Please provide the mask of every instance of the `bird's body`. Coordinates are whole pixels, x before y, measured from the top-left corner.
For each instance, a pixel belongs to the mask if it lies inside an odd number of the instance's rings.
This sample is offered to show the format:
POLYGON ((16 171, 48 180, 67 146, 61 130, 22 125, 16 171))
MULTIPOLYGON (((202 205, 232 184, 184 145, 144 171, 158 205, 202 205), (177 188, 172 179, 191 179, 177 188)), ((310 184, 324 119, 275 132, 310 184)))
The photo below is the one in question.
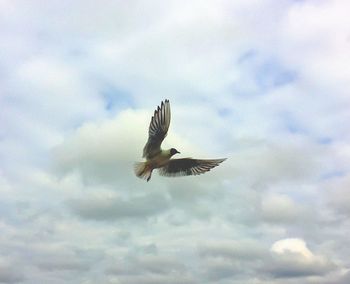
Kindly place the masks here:
POLYGON ((158 154, 151 158, 146 161, 146 164, 154 169, 162 167, 166 165, 169 161, 171 157, 170 149, 168 150, 161 150, 158 154))
POLYGON ((148 182, 150 178, 153 170, 156 169, 166 166, 169 162, 170 158, 172 157, 171 153, 171 149, 167 149, 169 150, 160 150, 157 154, 153 155, 147 159, 146 160, 145 162, 140 162, 135 164, 135 172, 138 177, 145 178, 146 178, 148 182))
POLYGON ((135 163, 135 173, 138 177, 150 180, 153 169, 159 169, 159 174, 165 176, 197 175, 208 171, 226 159, 220 159, 202 160, 189 158, 177 159, 171 159, 173 155, 180 153, 174 148, 166 150, 161 150, 161 144, 167 134, 170 123, 170 105, 169 100, 165 100, 155 111, 150 123, 149 130, 149 138, 143 150, 143 156, 147 160, 144 162, 135 163))

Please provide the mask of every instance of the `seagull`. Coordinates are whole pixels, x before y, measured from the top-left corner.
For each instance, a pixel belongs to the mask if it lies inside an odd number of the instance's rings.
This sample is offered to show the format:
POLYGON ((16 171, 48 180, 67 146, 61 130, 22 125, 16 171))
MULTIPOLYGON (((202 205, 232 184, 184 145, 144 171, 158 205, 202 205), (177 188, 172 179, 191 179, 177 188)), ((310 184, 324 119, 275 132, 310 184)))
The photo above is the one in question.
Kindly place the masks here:
POLYGON ((149 126, 149 133, 148 140, 143 149, 143 157, 147 161, 135 163, 134 170, 137 177, 147 180, 147 183, 151 179, 152 171, 157 168, 160 175, 170 177, 194 175, 202 174, 217 166, 227 158, 219 159, 196 159, 190 158, 172 159, 172 157, 180 152, 174 148, 163 150, 161 149, 161 145, 168 132, 171 116, 169 99, 161 102, 161 106, 158 106, 154 113, 149 126))

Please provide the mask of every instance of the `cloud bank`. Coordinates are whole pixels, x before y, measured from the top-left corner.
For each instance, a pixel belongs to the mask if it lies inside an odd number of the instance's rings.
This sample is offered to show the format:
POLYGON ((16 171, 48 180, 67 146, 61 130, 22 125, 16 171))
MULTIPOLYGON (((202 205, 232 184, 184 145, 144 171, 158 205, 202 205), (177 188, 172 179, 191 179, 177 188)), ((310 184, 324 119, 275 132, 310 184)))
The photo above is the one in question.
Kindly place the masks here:
POLYGON ((180 283, 252 283, 256 284, 273 283, 348 283, 350 266, 348 245, 350 201, 349 188, 350 173, 349 88, 349 4, 346 0, 323 1, 187 1, 68 1, 30 1, 0 1, 0 132, 0 283, 107 283, 113 284, 180 283), (132 170, 134 162, 140 160, 150 118, 155 107, 165 98, 170 99, 172 110, 170 132, 164 143, 165 148, 175 147, 185 156, 208 158, 228 157, 224 164, 204 176, 173 179, 154 175, 148 184, 136 178, 132 170))

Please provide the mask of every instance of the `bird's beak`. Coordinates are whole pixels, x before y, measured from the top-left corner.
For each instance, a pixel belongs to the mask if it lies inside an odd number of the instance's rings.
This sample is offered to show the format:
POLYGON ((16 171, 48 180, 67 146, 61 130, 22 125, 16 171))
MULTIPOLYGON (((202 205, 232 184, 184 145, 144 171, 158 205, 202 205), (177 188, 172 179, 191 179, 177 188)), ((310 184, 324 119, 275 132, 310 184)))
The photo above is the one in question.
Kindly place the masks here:
POLYGON ((180 152, 178 151, 176 152, 180 154, 180 152))

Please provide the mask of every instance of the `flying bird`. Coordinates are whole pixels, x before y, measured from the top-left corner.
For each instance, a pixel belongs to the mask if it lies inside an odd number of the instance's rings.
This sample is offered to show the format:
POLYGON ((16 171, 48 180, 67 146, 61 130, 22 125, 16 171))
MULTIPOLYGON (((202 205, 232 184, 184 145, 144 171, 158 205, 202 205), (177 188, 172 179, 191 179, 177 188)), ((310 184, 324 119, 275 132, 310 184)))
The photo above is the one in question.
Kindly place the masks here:
POLYGON ((169 128, 171 115, 169 99, 161 102, 161 106, 158 106, 154 113, 149 126, 149 133, 148 140, 143 150, 143 157, 147 160, 144 162, 140 162, 136 163, 134 168, 136 176, 143 179, 150 181, 153 169, 158 169, 159 174, 163 176, 173 177, 177 176, 198 175, 206 172, 217 166, 227 158, 219 159, 196 159, 190 158, 172 159, 172 156, 181 152, 173 148, 166 150, 161 150, 161 145, 167 134, 169 128))

